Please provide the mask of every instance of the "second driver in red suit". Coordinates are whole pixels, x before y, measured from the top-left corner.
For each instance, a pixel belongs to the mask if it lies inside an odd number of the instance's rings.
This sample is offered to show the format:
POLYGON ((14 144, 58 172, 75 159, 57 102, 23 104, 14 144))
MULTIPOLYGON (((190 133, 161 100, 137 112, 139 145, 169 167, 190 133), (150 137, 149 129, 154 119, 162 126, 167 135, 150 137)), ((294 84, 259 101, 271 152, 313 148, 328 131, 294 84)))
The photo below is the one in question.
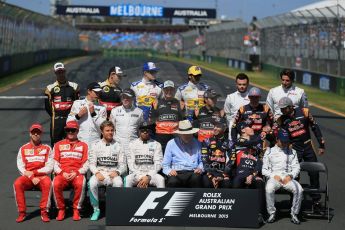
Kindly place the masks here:
POLYGON ((88 169, 88 145, 84 142, 80 141, 77 137, 79 126, 76 121, 68 121, 65 127, 66 135, 66 139, 60 141, 54 145, 54 171, 56 175, 53 181, 53 189, 55 201, 58 212, 57 220, 62 221, 65 217, 65 203, 63 193, 64 189, 69 186, 72 186, 74 190, 73 205, 73 220, 77 221, 81 219, 79 212, 79 210, 84 199, 86 180, 84 175, 88 169))

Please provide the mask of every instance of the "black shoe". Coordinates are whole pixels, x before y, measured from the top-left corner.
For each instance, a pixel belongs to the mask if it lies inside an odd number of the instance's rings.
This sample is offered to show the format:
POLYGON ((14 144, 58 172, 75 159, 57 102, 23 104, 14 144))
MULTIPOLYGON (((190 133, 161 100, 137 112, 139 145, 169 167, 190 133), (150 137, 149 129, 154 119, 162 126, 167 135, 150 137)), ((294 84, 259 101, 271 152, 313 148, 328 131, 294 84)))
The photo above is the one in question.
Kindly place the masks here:
POLYGON ((299 223, 300 225, 300 222, 296 214, 291 214, 291 222, 298 225, 299 223))
POLYGON ((275 213, 271 214, 270 215, 266 222, 269 223, 273 223, 275 220, 275 213))

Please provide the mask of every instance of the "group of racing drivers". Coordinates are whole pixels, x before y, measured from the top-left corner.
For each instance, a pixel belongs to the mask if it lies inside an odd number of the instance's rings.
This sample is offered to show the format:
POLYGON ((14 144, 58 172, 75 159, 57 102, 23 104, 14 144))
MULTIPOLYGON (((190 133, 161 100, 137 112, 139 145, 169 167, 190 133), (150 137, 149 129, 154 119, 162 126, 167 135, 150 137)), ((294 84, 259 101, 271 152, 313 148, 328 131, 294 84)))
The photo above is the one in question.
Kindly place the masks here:
MULTIPOLYGON (((249 88, 249 77, 241 72, 235 78, 237 90, 226 97, 224 108, 217 107, 219 95, 216 90, 201 82, 202 70, 197 66, 191 66, 188 70, 188 82, 178 87, 171 79, 161 83, 155 79, 159 70, 153 61, 143 64, 143 76, 141 80, 132 83, 130 88, 123 89, 119 87, 122 78, 127 76, 120 67, 114 66, 109 69, 108 76, 104 82, 92 82, 87 85, 87 95, 81 100, 78 84, 67 80, 65 65, 59 62, 54 65, 56 81, 45 88, 45 108, 51 119, 50 134, 52 147, 41 142, 42 126, 37 122, 30 126, 30 141, 19 149, 17 163, 21 176, 14 181, 14 189, 19 215, 16 221, 21 222, 25 220, 26 210, 24 191, 37 187, 43 192, 40 204, 42 222, 49 222, 50 201, 52 191, 58 213, 56 218, 59 222, 65 218, 65 205, 63 191, 71 186, 74 190, 73 205, 73 220, 81 220, 79 211, 83 202, 87 184, 93 212, 90 220, 98 220, 100 215, 98 196, 98 186, 131 187, 145 188, 149 186, 160 187, 259 188, 261 213, 268 213, 267 222, 272 223, 275 219, 274 194, 280 187, 294 193, 291 211, 291 221, 296 224, 300 223, 298 217, 303 189, 298 182, 299 162, 304 161, 316 162, 317 158, 311 140, 310 127, 319 143, 318 153, 322 155, 325 150, 325 143, 318 125, 309 110, 305 91, 294 85, 295 75, 293 71, 285 69, 280 73, 281 85, 271 89, 268 94, 266 103, 262 103, 262 94, 260 89, 256 87, 249 88), (89 169, 92 174, 87 183, 86 176, 89 169)), ((315 188, 319 188, 319 178, 316 172, 310 175, 310 185, 315 188)), ((315 195, 312 198, 314 205, 319 205, 321 196, 315 195)))

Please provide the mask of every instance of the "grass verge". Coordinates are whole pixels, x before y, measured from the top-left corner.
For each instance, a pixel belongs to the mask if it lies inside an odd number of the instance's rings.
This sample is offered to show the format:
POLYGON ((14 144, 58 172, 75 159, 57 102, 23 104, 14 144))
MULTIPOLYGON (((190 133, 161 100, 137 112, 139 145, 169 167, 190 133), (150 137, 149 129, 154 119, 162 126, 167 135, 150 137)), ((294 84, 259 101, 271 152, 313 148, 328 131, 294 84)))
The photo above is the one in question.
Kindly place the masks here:
MULTIPOLYGON (((47 73, 51 71, 52 67, 56 61, 53 61, 48 63, 44 64, 16 73, 6 76, 0 79, 0 92, 2 92, 11 88, 14 86, 19 85, 25 82, 30 79, 42 74, 47 73)), ((82 56, 80 57, 76 57, 64 58, 60 60, 66 64, 72 62, 86 56, 82 56)))

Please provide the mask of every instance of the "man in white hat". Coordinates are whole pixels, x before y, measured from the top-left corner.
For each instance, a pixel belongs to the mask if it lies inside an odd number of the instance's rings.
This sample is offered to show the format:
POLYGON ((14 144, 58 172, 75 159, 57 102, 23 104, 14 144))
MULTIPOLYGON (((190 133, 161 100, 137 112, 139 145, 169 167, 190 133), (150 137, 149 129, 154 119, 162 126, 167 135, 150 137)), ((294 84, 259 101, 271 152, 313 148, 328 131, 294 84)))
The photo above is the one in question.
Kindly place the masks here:
POLYGON ((200 130, 197 128, 193 128, 189 120, 184 120, 179 122, 178 130, 174 132, 179 135, 168 142, 165 152, 163 162, 163 173, 168 176, 167 187, 201 187, 201 175, 203 171, 203 166, 201 158, 201 145, 192 135, 200 130))

